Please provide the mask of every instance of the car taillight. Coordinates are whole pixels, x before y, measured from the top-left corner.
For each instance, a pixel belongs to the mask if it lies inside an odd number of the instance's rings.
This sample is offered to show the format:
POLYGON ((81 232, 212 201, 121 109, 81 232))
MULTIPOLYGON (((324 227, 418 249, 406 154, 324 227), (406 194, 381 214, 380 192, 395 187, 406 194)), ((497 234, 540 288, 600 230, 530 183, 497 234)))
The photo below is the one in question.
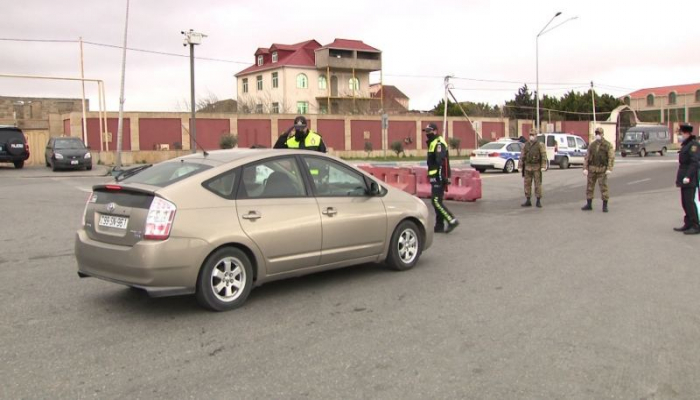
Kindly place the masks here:
POLYGON ((94 201, 93 200, 94 192, 91 192, 87 199, 85 207, 82 218, 82 225, 80 226, 85 226, 86 222, 86 218, 88 210, 89 204, 94 201))
POLYGON ((492 157, 499 157, 500 155, 500 153, 494 152, 495 153, 491 153, 487 156, 492 157))
POLYGON ((108 190, 118 191, 122 189, 122 187, 118 185, 105 185, 105 188, 108 190))
POLYGON ((152 202, 147 215, 144 238, 148 240, 164 240, 168 238, 170 234, 177 207, 172 203, 159 197, 155 197, 152 202))
POLYGON ((476 157, 476 153, 473 152, 469 155, 472 157, 476 157))

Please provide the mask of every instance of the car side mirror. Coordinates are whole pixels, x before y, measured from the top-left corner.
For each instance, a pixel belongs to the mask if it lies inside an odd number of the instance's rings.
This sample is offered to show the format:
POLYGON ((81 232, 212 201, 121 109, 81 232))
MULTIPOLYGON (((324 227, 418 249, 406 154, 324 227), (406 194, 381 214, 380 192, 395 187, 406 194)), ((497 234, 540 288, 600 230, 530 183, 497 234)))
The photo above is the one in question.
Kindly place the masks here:
POLYGON ((370 196, 377 196, 381 194, 381 191, 379 185, 375 182, 372 181, 370 184, 370 188, 369 193, 370 196))

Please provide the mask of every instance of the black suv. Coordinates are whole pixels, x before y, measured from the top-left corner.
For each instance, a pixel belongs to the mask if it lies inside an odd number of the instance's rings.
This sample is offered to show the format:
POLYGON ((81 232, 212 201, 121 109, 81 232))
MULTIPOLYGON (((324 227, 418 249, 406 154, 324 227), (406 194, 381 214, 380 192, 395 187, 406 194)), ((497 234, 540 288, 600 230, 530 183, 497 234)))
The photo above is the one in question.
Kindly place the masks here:
POLYGON ((14 164, 15 168, 23 168, 25 162, 30 156, 29 146, 23 133, 19 128, 4 126, 0 126, 0 162, 9 162, 14 164))

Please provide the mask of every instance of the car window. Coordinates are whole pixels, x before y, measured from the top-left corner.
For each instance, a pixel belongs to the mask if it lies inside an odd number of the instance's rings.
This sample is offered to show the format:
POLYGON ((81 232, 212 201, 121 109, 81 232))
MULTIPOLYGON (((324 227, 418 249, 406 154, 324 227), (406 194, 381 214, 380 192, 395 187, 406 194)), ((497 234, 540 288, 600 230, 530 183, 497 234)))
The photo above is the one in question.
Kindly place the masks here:
POLYGON ((566 137, 567 145, 570 148, 575 148, 576 146, 576 141, 574 137, 566 137))
POLYGON ((504 145, 503 143, 493 142, 489 143, 488 143, 480 147, 480 149, 487 150, 493 150, 502 149, 504 145))
POLYGON ((510 152, 519 152, 521 151, 521 147, 519 143, 513 143, 508 146, 507 149, 510 152))
POLYGON ((82 141, 73 139, 56 139, 54 146, 55 150, 78 149, 85 149, 85 146, 82 141))
POLYGON ((306 190, 300 170, 296 161, 293 157, 283 157, 248 165, 242 168, 242 181, 239 188, 237 197, 241 199, 270 198, 287 198, 302 197, 306 196, 306 190))
POLYGON ((311 175, 317 196, 325 197, 328 196, 338 196, 342 197, 347 196, 353 197, 360 196, 366 196, 368 192, 365 179, 362 174, 334 161, 315 157, 303 157, 311 175))
POLYGON ((556 145, 556 140, 555 136, 551 135, 549 136, 547 136, 547 147, 555 147, 556 145))
POLYGON ((211 168, 209 165, 189 162, 177 161, 157 164, 123 180, 124 183, 134 183, 151 185, 161 187, 165 187, 211 168))
POLYGON ((202 184, 207 189, 220 196, 231 200, 234 196, 233 192, 236 184, 236 178, 238 174, 238 170, 231 170, 214 178, 207 181, 202 184))
POLYGON ((582 149, 586 149, 587 147, 587 145, 583 139, 577 137, 576 140, 578 147, 582 149))

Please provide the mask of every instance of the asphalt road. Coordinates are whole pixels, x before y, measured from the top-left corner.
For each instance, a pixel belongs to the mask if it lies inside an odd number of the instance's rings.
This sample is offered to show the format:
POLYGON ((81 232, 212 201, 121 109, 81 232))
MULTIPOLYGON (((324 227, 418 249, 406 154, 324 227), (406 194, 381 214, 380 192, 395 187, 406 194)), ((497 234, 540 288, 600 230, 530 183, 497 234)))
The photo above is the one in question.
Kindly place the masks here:
POLYGON ((544 209, 521 209, 522 182, 519 174, 487 173, 483 175, 484 199, 474 203, 447 203, 463 224, 450 235, 440 235, 413 271, 393 272, 372 264, 269 284, 254 290, 244 308, 223 314, 202 311, 193 297, 152 299, 139 292, 98 280, 77 278, 72 243, 90 187, 102 178, 24 171, 0 168, 0 367, 0 398, 121 398, 424 399, 428 398, 529 399, 695 399, 700 397, 700 266, 697 260, 700 237, 688 237, 670 230, 681 223, 680 195, 673 185, 676 166, 673 157, 619 160, 611 179, 611 213, 600 213, 600 201, 594 202, 595 212, 582 213, 585 180, 579 168, 546 172, 544 209))

